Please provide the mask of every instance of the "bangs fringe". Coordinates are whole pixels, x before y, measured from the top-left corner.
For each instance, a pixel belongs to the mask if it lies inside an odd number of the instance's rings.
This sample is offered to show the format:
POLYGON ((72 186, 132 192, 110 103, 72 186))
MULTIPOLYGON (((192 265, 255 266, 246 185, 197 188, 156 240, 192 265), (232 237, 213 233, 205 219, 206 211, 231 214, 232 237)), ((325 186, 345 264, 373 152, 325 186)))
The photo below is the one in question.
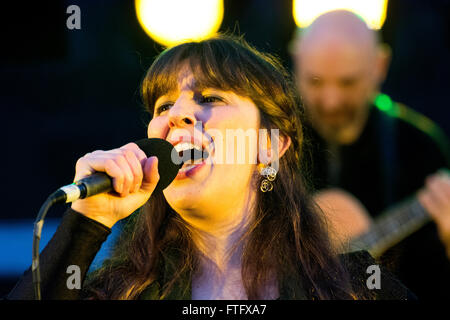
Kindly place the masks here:
MULTIPOLYGON (((281 89, 283 93, 295 94, 291 92, 286 92, 282 82, 286 79, 268 78, 268 75, 280 74, 280 70, 284 70, 276 58, 269 54, 260 53, 245 42, 241 37, 222 35, 218 37, 200 42, 185 43, 165 50, 153 63, 143 81, 141 94, 144 104, 149 112, 153 114, 155 104, 158 98, 170 92, 178 90, 178 78, 181 71, 186 67, 191 71, 195 80, 195 87, 199 90, 207 88, 212 88, 224 91, 232 91, 244 97, 248 97, 255 101, 259 97, 267 95, 277 98, 281 89), (223 42, 223 39, 231 39, 236 41, 223 42), (256 56, 259 60, 254 62, 256 56)), ((285 78, 289 77, 287 72, 281 73, 285 78)))

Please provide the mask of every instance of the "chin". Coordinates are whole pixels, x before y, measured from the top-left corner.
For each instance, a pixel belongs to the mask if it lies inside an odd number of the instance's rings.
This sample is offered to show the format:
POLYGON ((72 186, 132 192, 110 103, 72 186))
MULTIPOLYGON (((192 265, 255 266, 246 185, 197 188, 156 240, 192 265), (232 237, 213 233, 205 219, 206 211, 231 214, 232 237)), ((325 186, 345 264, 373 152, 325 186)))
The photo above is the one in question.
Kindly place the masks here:
POLYGON ((355 142, 359 136, 359 132, 352 126, 338 127, 335 128, 325 127, 322 126, 321 128, 317 128, 319 133, 327 142, 335 144, 347 145, 351 144, 355 142))
POLYGON ((353 130, 351 131, 345 131, 337 133, 336 132, 335 138, 337 143, 343 145, 348 145, 352 144, 358 139, 359 135, 355 132, 353 130))
POLYGON ((175 211, 184 210, 195 210, 199 206, 201 201, 201 197, 199 197, 199 192, 192 190, 182 190, 181 188, 177 188, 177 190, 173 190, 174 188, 169 187, 164 191, 164 195, 168 203, 175 211))

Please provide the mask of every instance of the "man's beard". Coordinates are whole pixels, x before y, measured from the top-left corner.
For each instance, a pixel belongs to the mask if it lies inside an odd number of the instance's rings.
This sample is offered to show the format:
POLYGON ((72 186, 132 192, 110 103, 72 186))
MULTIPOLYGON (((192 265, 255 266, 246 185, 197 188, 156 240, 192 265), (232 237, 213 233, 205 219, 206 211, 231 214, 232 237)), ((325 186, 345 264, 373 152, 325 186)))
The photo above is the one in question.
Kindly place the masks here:
POLYGON ((328 113, 320 112, 320 108, 314 109, 319 111, 309 116, 315 129, 323 139, 330 143, 337 144, 349 144, 355 141, 359 134, 361 126, 359 123, 358 114, 354 107, 344 106, 337 111, 328 113))

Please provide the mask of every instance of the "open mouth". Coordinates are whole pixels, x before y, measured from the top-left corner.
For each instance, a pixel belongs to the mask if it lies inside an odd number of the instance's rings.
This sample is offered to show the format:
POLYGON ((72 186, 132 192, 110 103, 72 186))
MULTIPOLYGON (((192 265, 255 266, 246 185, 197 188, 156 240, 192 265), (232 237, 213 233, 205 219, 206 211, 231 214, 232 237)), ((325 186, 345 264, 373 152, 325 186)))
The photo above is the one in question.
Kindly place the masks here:
POLYGON ((185 172, 190 170, 199 165, 204 163, 205 160, 209 157, 209 153, 200 146, 194 144, 189 142, 182 142, 175 145, 175 149, 184 163, 182 167, 179 172, 185 172))

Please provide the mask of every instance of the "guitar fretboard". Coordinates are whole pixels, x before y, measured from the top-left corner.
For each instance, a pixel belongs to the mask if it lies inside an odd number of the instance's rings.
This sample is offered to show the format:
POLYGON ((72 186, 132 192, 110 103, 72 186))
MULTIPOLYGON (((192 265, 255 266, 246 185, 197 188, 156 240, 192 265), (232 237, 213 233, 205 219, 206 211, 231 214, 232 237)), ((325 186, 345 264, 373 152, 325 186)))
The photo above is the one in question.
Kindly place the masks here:
POLYGON ((378 257, 385 251, 410 235, 419 229, 431 219, 429 215, 416 198, 411 198, 388 210, 375 220, 369 231, 361 235, 350 242, 349 247, 350 251, 361 250, 366 250, 370 252, 373 257, 378 257))

